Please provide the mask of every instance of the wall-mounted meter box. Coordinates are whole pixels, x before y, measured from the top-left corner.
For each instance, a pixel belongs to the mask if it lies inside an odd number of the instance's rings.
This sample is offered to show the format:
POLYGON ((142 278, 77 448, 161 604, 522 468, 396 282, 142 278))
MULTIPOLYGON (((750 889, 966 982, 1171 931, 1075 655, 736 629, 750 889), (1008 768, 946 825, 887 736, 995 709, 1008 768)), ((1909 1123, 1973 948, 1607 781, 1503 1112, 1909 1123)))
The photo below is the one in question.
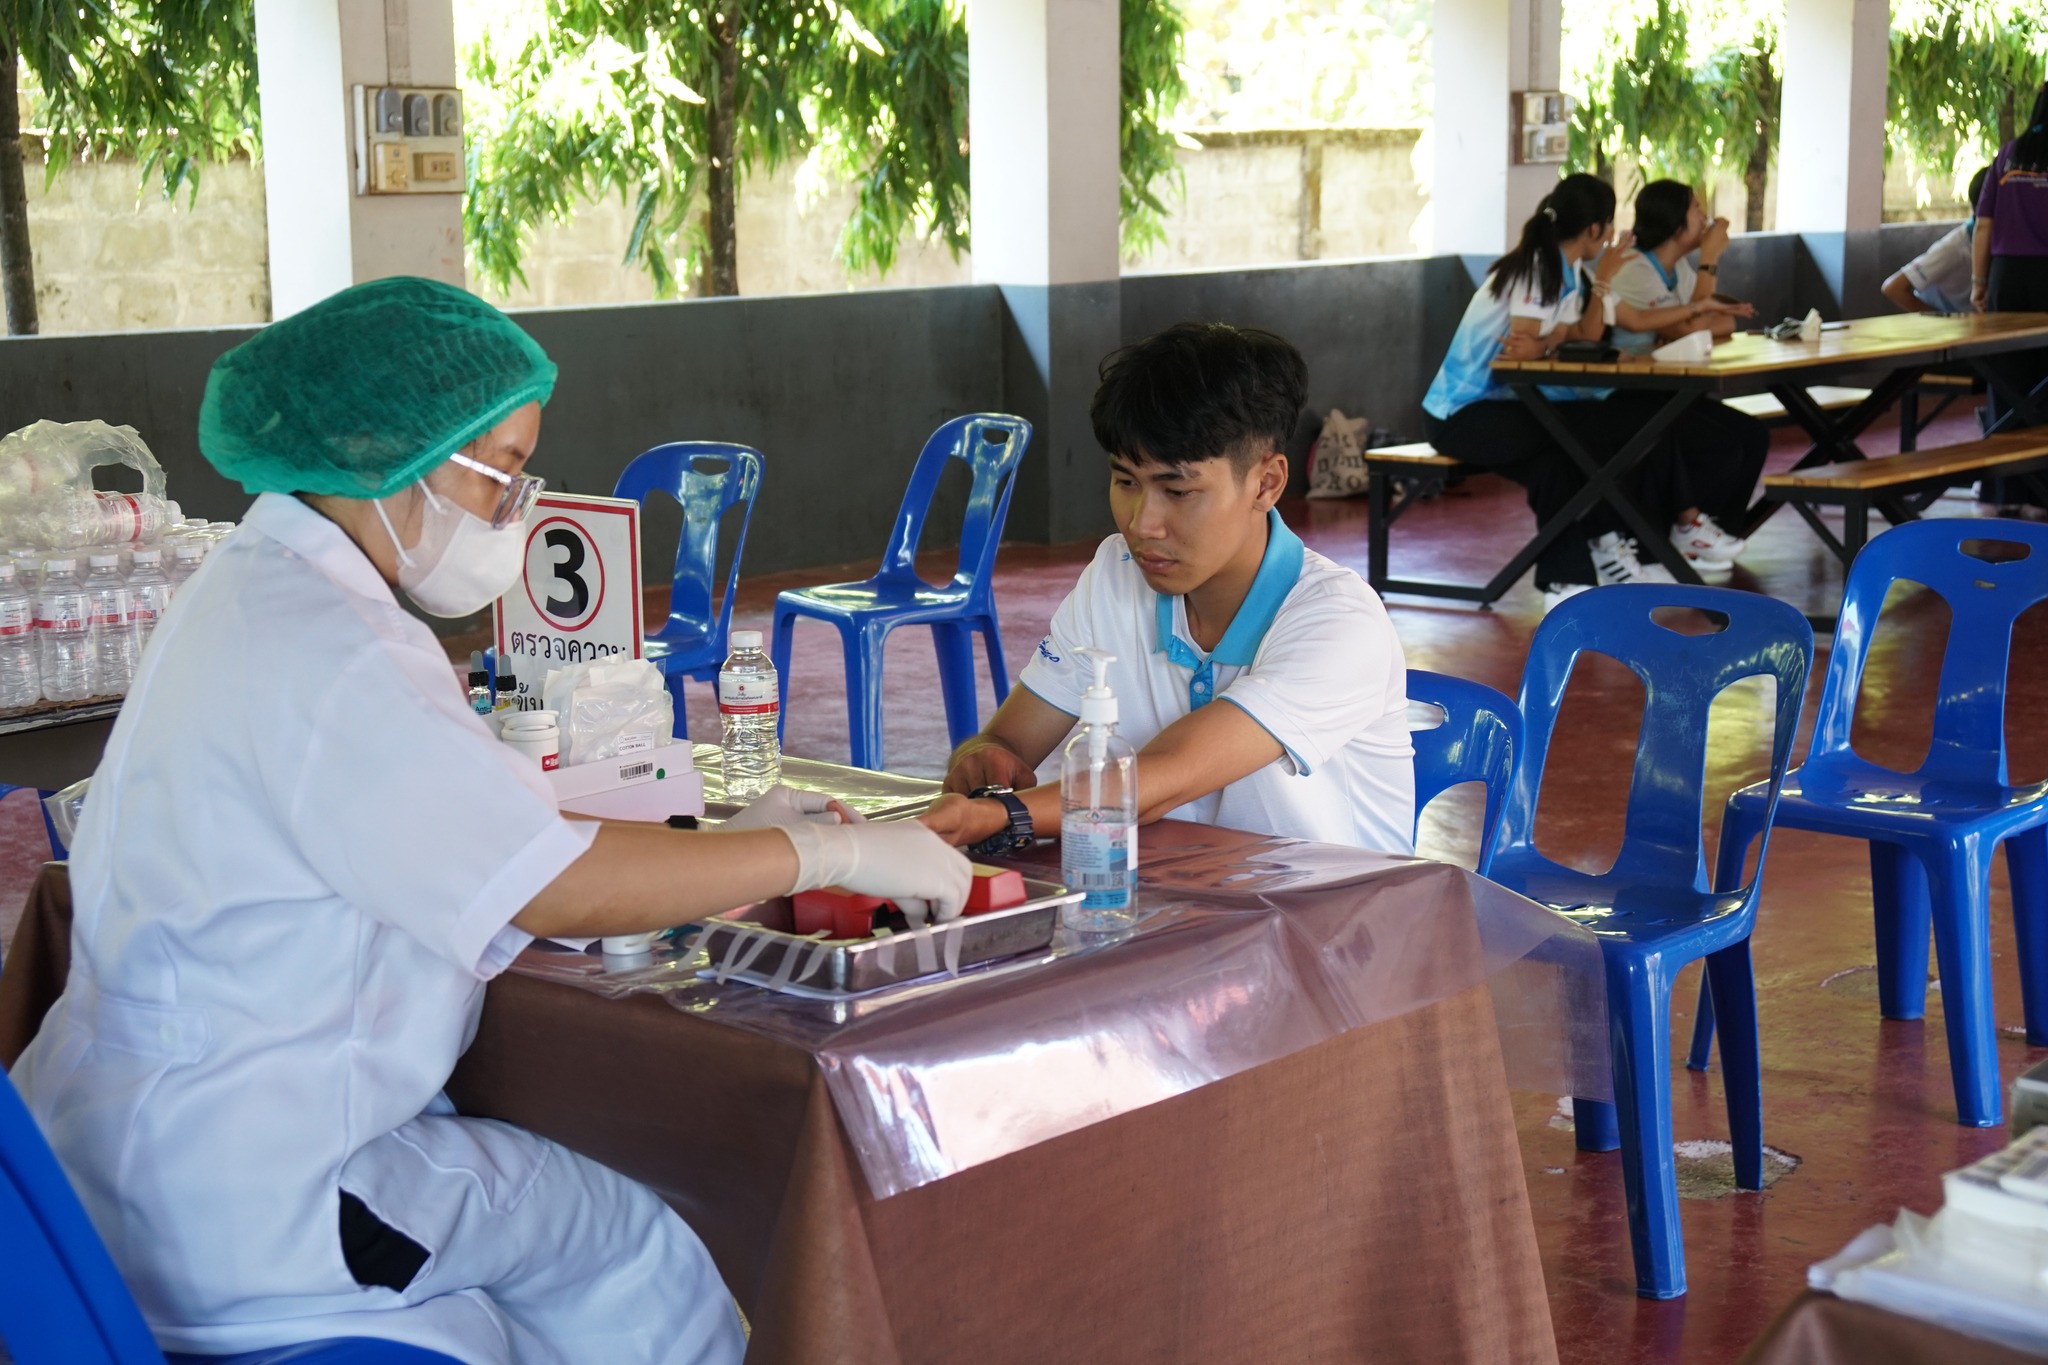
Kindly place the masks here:
POLYGON ((1518 164, 1557 164, 1566 162, 1569 157, 1571 123, 1578 106, 1572 97, 1559 91, 1518 91, 1511 95, 1511 128, 1513 159, 1518 164))
POLYGON ((355 182, 357 195, 460 193, 466 186, 461 92, 455 89, 360 85, 353 87, 355 182))

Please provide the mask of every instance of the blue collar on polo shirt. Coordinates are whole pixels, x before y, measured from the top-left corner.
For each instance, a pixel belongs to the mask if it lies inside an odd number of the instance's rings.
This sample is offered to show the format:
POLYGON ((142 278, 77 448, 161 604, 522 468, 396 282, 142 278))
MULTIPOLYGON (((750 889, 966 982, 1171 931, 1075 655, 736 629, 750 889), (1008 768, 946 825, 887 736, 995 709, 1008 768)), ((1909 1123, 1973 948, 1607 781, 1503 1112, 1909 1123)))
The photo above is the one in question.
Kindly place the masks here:
POLYGON ((1250 589, 1214 651, 1204 660, 1174 632, 1173 596, 1155 594, 1157 637, 1155 652, 1164 652, 1172 664, 1192 670, 1189 689, 1190 710, 1199 709, 1215 698, 1214 664, 1242 667, 1250 665, 1284 602, 1301 575, 1304 559, 1304 544, 1273 509, 1268 512, 1268 544, 1250 589))
POLYGON ((1641 253, 1657 272, 1667 288, 1675 291, 1677 286, 1677 272, 1675 266, 1668 270, 1654 251, 1645 251, 1641 253))

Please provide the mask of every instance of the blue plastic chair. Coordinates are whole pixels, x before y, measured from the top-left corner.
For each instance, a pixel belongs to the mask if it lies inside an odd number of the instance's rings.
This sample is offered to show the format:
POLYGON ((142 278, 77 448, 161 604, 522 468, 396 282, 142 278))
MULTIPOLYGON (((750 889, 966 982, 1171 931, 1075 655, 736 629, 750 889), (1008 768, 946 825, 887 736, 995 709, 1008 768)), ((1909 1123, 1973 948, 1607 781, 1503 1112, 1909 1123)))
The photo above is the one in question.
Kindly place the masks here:
MULTIPOLYGON (((0 1076, 0 1267, 0 1336, 15 1365, 166 1365, 167 1357, 158 1348, 112 1260, 12 1083, 0 1076)), ((345 1338, 221 1356, 171 1354, 170 1365, 375 1365, 459 1365, 448 1355, 371 1338, 345 1338)))
POLYGON ((800 616, 831 623, 839 630, 844 651, 852 765, 877 770, 884 765, 882 676, 885 638, 898 626, 928 625, 932 628, 949 731, 956 746, 979 731, 971 632, 980 631, 985 645, 998 706, 1010 691, 993 592, 993 568, 1018 469, 1031 437, 1032 425, 1018 417, 983 412, 951 419, 931 435, 917 460, 878 572, 868 580, 785 591, 777 596, 771 655, 781 683, 781 717, 786 721, 792 635, 800 616), (947 460, 963 460, 972 472, 972 486, 961 533, 957 571, 948 583, 934 588, 916 573, 915 558, 925 517, 947 460))
POLYGON ((1578 594, 1551 610, 1535 633, 1519 701, 1526 729, 1491 878, 1587 926, 1600 941, 1605 968, 1615 1103, 1574 1099, 1578 1144, 1585 1151, 1621 1147, 1638 1295, 1660 1299, 1678 1297, 1686 1287, 1670 1114, 1670 993, 1680 968, 1701 957, 1727 1027, 1724 1078, 1737 1183, 1748 1190, 1762 1188, 1761 1075, 1749 947, 1761 874, 1742 884, 1743 844, 1722 839, 1715 882, 1708 884, 1701 825, 1709 714, 1714 699, 1731 684, 1759 674, 1776 680, 1775 723, 1770 779, 1763 789, 1764 830, 1789 761, 1813 649, 1811 628, 1795 608, 1774 599, 1726 588, 1621 584, 1578 594), (1642 678, 1646 694, 1621 850, 1609 872, 1589 875, 1550 861, 1533 844, 1538 791, 1558 711, 1575 661, 1583 651, 1611 656, 1642 678), (1714 612, 1727 620, 1718 634, 1687 635, 1656 622, 1651 612, 1663 606, 1714 612))
POLYGON ((1501 814, 1513 775, 1515 755, 1522 746, 1523 718, 1511 698, 1484 684, 1425 670, 1409 669, 1405 680, 1409 701, 1432 707, 1444 716, 1440 726, 1410 731, 1414 751, 1415 813, 1417 828, 1425 807, 1447 789, 1473 781, 1484 783, 1486 795, 1475 871, 1488 876, 1498 841, 1501 814))
MULTIPOLYGON (((1808 754, 1776 802, 1776 825, 1869 840, 1881 1015, 1916 1020, 1924 1015, 1931 920, 1959 1122, 1991 1127, 2004 1121, 1990 972, 1989 878, 1992 853, 2003 840, 2010 874, 2027 1042, 2048 1046, 2048 783, 2009 785, 2005 738, 2005 687, 2015 618, 2048 595, 2048 525, 2005 519, 1936 519, 1911 522, 1888 531, 1861 550, 1849 574, 1808 754), (1924 585, 1946 601, 1952 614, 1927 758, 1912 774, 1895 772, 1861 758, 1850 748, 1855 705, 1873 631, 1890 587, 1900 579, 1924 585), (2002 542, 2025 557, 1993 563, 1964 552, 1965 542, 2002 542)), ((1723 828, 1723 847, 1744 848, 1772 818, 1768 793, 1752 786, 1731 795, 1723 828)), ((1705 1067, 1715 1016, 1704 1007, 1697 1018, 1690 1064, 1705 1067)))
POLYGON ((658 630, 643 640, 643 656, 660 667, 674 702, 674 736, 688 736, 683 679, 714 682, 724 657, 747 531, 765 468, 764 456, 752 447, 722 442, 674 442, 650 449, 631 461, 617 481, 613 495, 645 503, 656 491, 669 495, 682 507, 684 522, 675 558, 668 617, 658 630), (715 582, 720 523, 728 510, 742 503, 745 508, 722 593, 715 582))

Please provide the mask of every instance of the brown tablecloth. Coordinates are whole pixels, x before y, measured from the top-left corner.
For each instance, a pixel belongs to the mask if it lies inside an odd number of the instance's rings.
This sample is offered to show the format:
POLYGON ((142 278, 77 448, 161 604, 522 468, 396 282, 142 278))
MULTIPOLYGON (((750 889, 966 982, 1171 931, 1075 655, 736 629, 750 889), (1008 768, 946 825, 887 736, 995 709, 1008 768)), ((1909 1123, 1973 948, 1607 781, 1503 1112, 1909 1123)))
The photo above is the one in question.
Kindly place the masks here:
MULTIPOLYGON (((1229 1078, 878 1202, 869 1195, 813 1058, 803 1049, 682 1012, 651 996, 610 1000, 558 984, 509 974, 490 986, 478 1035, 449 1086, 463 1112, 508 1119, 558 1140, 658 1189, 702 1234, 755 1331, 747 1359, 757 1365, 973 1365, 1172 1362, 1537 1361, 1557 1359, 1489 991, 1484 984, 1229 1078)), ((0 981, 0 1058, 12 1062, 60 988, 68 957, 68 880, 52 866, 35 887, 0 981)))
POLYGON ((2037 1365, 2040 1358, 1915 1319, 1821 1293, 1809 1292, 1794 1301, 1744 1355, 1740 1365, 2037 1365))

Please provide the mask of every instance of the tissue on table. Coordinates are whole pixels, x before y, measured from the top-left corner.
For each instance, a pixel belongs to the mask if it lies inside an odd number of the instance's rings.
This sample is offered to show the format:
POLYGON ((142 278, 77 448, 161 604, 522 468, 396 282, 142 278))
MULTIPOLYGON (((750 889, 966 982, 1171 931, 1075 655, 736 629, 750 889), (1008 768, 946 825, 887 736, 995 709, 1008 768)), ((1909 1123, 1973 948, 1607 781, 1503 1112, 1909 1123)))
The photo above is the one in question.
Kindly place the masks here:
POLYGON ((1652 351, 1651 358, 1655 361, 1669 363, 1698 363, 1710 359, 1712 354, 1712 337, 1708 331, 1702 330, 1688 333, 1652 351))
POLYGON ((549 672, 543 686, 543 706, 561 717, 561 758, 564 766, 573 766, 648 750, 671 743, 674 719, 673 704, 657 666, 646 660, 613 659, 572 664, 549 672))

